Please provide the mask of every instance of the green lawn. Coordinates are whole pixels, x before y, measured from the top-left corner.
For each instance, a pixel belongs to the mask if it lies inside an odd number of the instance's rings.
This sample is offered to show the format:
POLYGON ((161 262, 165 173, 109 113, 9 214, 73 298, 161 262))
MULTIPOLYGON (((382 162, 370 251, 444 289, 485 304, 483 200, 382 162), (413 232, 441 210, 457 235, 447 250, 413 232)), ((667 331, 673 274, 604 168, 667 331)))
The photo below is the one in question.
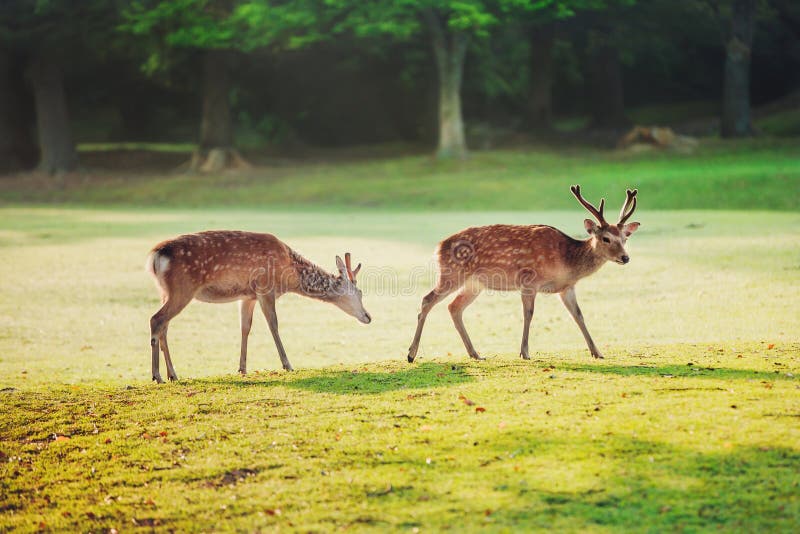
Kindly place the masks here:
POLYGON ((333 530, 337 528, 410 530, 557 529, 570 531, 667 530, 790 531, 800 519, 800 347, 797 318, 800 222, 796 213, 713 211, 649 211, 644 188, 638 218, 644 226, 630 242, 631 265, 609 265, 579 285, 579 298, 590 329, 608 359, 593 362, 578 331, 555 297, 539 298, 531 340, 532 362, 516 358, 522 321, 518 295, 485 293, 466 313, 467 326, 487 362, 469 362, 443 304, 431 313, 417 364, 404 363, 421 296, 432 286, 431 253, 437 239, 467 225, 494 222, 545 222, 580 234, 582 212, 383 213, 378 211, 300 212, 88 209, 47 207, 0 208, 0 246, 7 261, 0 264, 0 494, 0 529, 102 530, 154 525, 165 530, 333 530), (250 377, 236 377, 239 332, 236 306, 194 303, 172 322, 170 340, 180 384, 149 384, 148 318, 158 307, 157 293, 142 266, 148 248, 158 240, 185 231, 221 227, 270 230, 313 259, 332 269, 334 255, 349 250, 364 266, 365 304, 375 320, 367 327, 326 304, 288 295, 279 302, 281 332, 296 373, 283 373, 262 317, 251 336, 250 377))
POLYGON ((136 162, 125 159, 123 169, 110 174, 93 170, 67 177, 65 186, 59 181, 25 177, 15 180, 0 180, 0 198, 7 204, 52 202, 85 205, 115 205, 165 207, 296 209, 366 208, 451 211, 502 210, 553 210, 574 209, 575 203, 567 188, 571 183, 580 183, 589 197, 609 196, 615 206, 624 199, 624 187, 633 185, 647 191, 647 209, 749 209, 796 210, 800 204, 800 144, 796 139, 778 140, 763 139, 738 142, 703 141, 695 153, 654 152, 642 154, 584 149, 535 149, 476 152, 465 162, 435 162, 427 155, 353 161, 325 160, 265 160, 266 166, 253 171, 212 176, 144 172, 127 166, 136 162))

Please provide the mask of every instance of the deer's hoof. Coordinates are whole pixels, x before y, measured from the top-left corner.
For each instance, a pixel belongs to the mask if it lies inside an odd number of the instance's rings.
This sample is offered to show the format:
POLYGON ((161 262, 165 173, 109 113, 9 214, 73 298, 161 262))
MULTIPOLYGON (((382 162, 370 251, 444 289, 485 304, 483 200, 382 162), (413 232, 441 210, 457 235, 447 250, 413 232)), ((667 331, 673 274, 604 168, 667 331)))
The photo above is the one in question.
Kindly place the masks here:
POLYGON ((593 353, 592 356, 596 359, 604 359, 604 356, 602 354, 598 353, 593 353))
POLYGON ((531 359, 529 354, 525 353, 521 353, 520 355, 522 359, 526 360, 530 360, 531 359))
POLYGON ((168 376, 168 380, 171 382, 175 382, 179 380, 176 374, 172 376, 168 376))
POLYGON ((407 360, 409 363, 413 363, 415 359, 415 355, 409 354, 408 353, 407 360))
POLYGON ((477 354, 470 355, 470 356, 473 360, 480 361, 485 361, 485 359, 486 358, 482 357, 476 353, 477 354))
POLYGON ((247 373, 246 369, 241 369, 241 367, 238 371, 239 374, 246 377, 247 373))
POLYGON ((160 375, 154 375, 152 378, 152 380, 159 384, 163 384, 164 382, 160 375))

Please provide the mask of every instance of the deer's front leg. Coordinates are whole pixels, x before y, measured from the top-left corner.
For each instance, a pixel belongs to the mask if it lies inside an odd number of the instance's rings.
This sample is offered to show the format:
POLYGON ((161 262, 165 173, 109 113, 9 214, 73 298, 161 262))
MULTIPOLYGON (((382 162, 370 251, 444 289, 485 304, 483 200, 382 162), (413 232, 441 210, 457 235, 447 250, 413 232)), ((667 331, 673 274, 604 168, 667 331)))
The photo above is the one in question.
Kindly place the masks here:
POLYGON ((470 339, 463 322, 463 310, 473 302, 481 292, 481 288, 477 287, 465 286, 455 299, 448 306, 452 319, 470 357, 476 360, 485 360, 476 351, 470 339))
POLYGON ((275 306, 276 297, 270 293, 265 295, 259 295, 258 300, 266 319, 271 332, 282 363, 283 368, 288 371, 292 371, 293 369, 288 359, 279 335, 278 328, 278 323, 275 306))
POLYGON ((534 312, 534 304, 536 293, 529 290, 523 289, 522 293, 523 313, 524 325, 520 353, 521 357, 526 360, 530 360, 528 345, 529 332, 530 326, 534 312))
POLYGON ((603 359, 602 355, 595 345, 586 327, 582 313, 578 305, 574 287, 571 287, 560 293, 560 297, 565 306, 570 313, 580 329, 586 341, 591 354, 594 358, 603 359))
POLYGON ((246 363, 247 357, 247 349, 248 337, 251 329, 255 304, 256 300, 245 300, 240 301, 241 346, 239 370, 239 374, 246 375, 247 364, 246 363))

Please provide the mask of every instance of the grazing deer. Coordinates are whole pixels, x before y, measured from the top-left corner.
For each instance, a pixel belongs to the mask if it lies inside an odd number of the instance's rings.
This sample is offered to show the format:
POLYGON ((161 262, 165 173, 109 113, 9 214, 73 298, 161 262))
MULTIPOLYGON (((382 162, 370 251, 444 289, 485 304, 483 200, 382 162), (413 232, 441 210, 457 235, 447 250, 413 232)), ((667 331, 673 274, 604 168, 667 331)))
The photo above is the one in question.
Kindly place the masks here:
POLYGON ((537 293, 557 293, 579 327, 594 358, 602 358, 587 329, 577 301, 574 286, 581 279, 594 273, 608 260, 625 265, 629 260, 625 247, 626 239, 640 227, 638 222, 626 223, 636 208, 636 190, 629 190, 616 225, 609 225, 603 217, 604 198, 597 209, 580 195, 580 186, 576 185, 570 189, 580 203, 597 219, 598 224, 588 218, 583 222, 590 237, 586 240, 577 240, 552 227, 544 225, 517 226, 511 225, 497 225, 468 228, 447 238, 439 244, 437 251, 439 278, 436 287, 423 298, 416 331, 408 355, 408 361, 413 362, 416 356, 425 319, 433 306, 455 290, 463 288, 449 306, 453 322, 471 358, 481 360, 466 331, 462 318, 463 310, 471 304, 483 289, 504 290, 520 290, 522 294, 524 324, 520 352, 521 358, 529 359, 528 338, 537 293))
POLYGON ((240 300, 241 336, 239 373, 246 374, 247 341, 251 327, 255 303, 259 303, 268 323, 284 370, 292 369, 279 336, 275 302, 283 293, 292 292, 331 303, 366 324, 372 321, 362 302, 362 292, 356 286, 356 277, 362 265, 351 270, 350 253, 345 254, 345 262, 336 256, 338 276, 328 273, 301 256, 271 234, 254 233, 237 231, 207 231, 181 236, 155 245, 148 258, 146 268, 154 277, 161 292, 162 306, 151 319, 152 379, 159 383, 163 382, 159 372, 159 345, 163 352, 169 380, 177 380, 167 344, 168 323, 193 299, 216 304, 240 300))

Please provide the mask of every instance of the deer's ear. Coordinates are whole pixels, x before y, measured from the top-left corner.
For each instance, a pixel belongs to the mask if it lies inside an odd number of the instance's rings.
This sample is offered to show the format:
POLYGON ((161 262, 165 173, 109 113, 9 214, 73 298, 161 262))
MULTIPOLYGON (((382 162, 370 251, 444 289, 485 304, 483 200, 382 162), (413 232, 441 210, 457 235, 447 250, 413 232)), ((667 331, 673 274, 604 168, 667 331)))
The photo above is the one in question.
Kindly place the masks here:
POLYGON ((598 228, 598 225, 593 220, 589 219, 585 219, 584 221, 584 225, 586 230, 590 235, 594 235, 598 228))
POLYGON ((628 237, 634 233, 638 228, 641 224, 638 222, 634 222, 626 224, 625 224, 622 229, 622 230, 626 237, 628 237))
POLYGON ((346 267, 342 259, 337 254, 336 258, 336 262, 337 268, 339 272, 343 277, 347 277, 346 268, 346 267))

